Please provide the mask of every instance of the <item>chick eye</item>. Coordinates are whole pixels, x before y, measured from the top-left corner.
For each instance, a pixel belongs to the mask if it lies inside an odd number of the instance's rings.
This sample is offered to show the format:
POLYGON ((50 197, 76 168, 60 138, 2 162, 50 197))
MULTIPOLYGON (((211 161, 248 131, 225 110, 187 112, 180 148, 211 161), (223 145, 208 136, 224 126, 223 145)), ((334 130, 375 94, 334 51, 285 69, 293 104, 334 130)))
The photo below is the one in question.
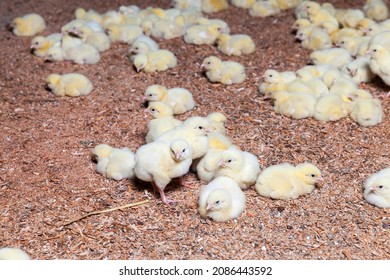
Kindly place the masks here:
POLYGON ((210 63, 212 62, 207 62, 208 65, 212 64, 210 63))
POLYGON ((373 31, 372 28, 369 28, 368 31, 371 31, 369 32, 373 31))
POLYGON ((185 147, 182 151, 183 154, 186 150, 185 147))
POLYGON ((198 129, 202 130, 204 128, 201 126, 199 126, 198 129))
POLYGON ((379 186, 377 187, 381 189, 384 187, 381 185, 379 186))
POLYGON ((150 97, 154 96, 152 95, 154 94, 149 94, 150 97))
POLYGON ((140 47, 135 47, 136 50, 140 49, 138 48, 140 47))
POLYGON ((313 174, 309 175, 313 178, 316 177, 315 174, 313 174))
POLYGON ((157 111, 155 109, 151 109, 152 113, 153 112, 157 111))
POLYGON ((215 202, 215 204, 219 204, 221 202, 219 200, 215 202))
POLYGON ((373 52, 377 52, 377 49, 373 49, 373 52))
POLYGON ((268 76, 272 78, 274 76, 271 74, 268 76))
POLYGON ((231 163, 233 161, 230 159, 226 162, 231 163))

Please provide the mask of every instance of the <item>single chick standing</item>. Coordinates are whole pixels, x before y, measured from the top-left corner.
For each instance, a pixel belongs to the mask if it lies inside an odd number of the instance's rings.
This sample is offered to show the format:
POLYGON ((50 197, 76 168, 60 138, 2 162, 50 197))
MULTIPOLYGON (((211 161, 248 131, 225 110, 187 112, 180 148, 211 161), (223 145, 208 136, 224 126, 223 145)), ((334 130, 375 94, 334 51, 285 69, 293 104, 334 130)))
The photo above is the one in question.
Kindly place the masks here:
POLYGON ((99 144, 93 149, 92 153, 97 161, 96 171, 101 174, 107 178, 117 180, 121 180, 127 178, 133 178, 134 176, 135 157, 133 152, 127 148, 113 148, 106 144, 99 144))
POLYGON ((200 190, 198 202, 198 211, 203 218, 209 217, 215 221, 222 222, 237 218, 245 209, 245 195, 235 181, 228 177, 218 177, 205 186, 200 190))
POLYGON ((274 165, 267 168, 262 171, 256 181, 255 188, 258 193, 263 196, 283 200, 294 199, 302 195, 310 193, 314 190, 316 183, 321 180, 321 172, 317 167, 312 164, 308 163, 299 164, 295 167, 288 163, 281 163, 283 164, 274 165))
POLYGON ((381 208, 390 208, 390 168, 386 168, 370 176, 366 181, 364 185, 364 197, 369 203, 381 208))
POLYGON ((209 56, 204 59, 202 63, 202 68, 206 69, 206 75, 208 79, 212 82, 217 82, 228 85, 234 84, 238 84, 244 82, 246 78, 245 70, 244 66, 237 62, 231 61, 222 61, 217 57, 213 56, 209 56))
POLYGON ((89 79, 85 76, 81 74, 77 73, 70 73, 62 75, 58 74, 50 74, 46 79, 46 84, 49 89, 57 96, 68 96, 75 97, 80 96, 87 95, 91 93, 93 89, 93 85, 89 79))
POLYGON ((183 176, 188 172, 192 162, 192 149, 186 141, 182 139, 177 139, 170 142, 152 142, 142 146, 136 151, 135 158, 135 162, 136 162, 134 171, 137 178, 147 182, 151 182, 153 189, 159 193, 162 201, 168 205, 173 201, 167 198, 164 191, 166 186, 170 183, 171 179, 183 176))

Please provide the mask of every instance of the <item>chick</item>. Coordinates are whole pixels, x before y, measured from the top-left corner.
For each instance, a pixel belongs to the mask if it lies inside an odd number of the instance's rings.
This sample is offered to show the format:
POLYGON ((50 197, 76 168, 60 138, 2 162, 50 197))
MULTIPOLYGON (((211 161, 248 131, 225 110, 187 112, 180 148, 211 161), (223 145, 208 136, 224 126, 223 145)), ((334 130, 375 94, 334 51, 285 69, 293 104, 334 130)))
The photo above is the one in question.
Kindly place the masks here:
POLYGON ((340 48, 332 48, 328 49, 320 50, 315 51, 310 54, 310 58, 313 62, 315 64, 327 64, 331 65, 340 69, 346 64, 352 61, 352 59, 351 55, 347 50, 340 48))
POLYGON ((294 8, 299 5, 302 0, 277 0, 278 6, 281 10, 286 10, 292 8, 294 8))
POLYGON ((188 9, 192 9, 200 11, 201 10, 202 4, 201 0, 173 0, 172 2, 172 6, 177 9, 184 10, 188 9))
POLYGON ((300 40, 303 48, 314 51, 319 50, 328 49, 332 47, 332 41, 328 33, 320 28, 311 26, 305 26, 307 27, 302 27, 297 31, 296 38, 300 40))
POLYGON ((215 177, 224 176, 232 178, 239 186, 243 190, 247 189, 255 183, 256 179, 260 172, 260 166, 257 157, 250 153, 245 151, 242 151, 235 146, 231 146, 231 147, 223 152, 218 163, 218 168, 215 177))
POLYGON ((370 65, 370 61, 369 57, 366 56, 362 56, 345 65, 342 70, 342 74, 343 73, 350 76, 354 82, 358 84, 362 83, 371 82, 374 78, 376 76, 371 70, 370 65))
POLYGON ((139 35, 141 36, 137 37, 132 45, 128 50, 129 54, 138 54, 142 53, 145 54, 152 51, 156 51, 159 50, 159 45, 154 40, 149 37, 144 35, 139 35))
POLYGON ((372 126, 376 125, 382 122, 383 118, 383 112, 380 100, 376 98, 359 98, 353 102, 350 117, 356 122, 360 125, 365 127, 372 126))
MULTIPOLYGON (((385 84, 390 85, 390 67, 389 63, 390 59, 390 51, 383 46, 378 44, 374 44, 369 46, 367 53, 370 57, 370 67, 373 73, 377 75, 383 80, 385 84)), ((388 98, 390 95, 390 91, 387 95, 388 98)))
POLYGON ((213 112, 208 115, 207 118, 209 121, 214 131, 219 133, 223 135, 226 135, 226 125, 227 117, 223 114, 219 112, 213 112))
POLYGON ((136 39, 138 37, 143 34, 143 30, 140 26, 134 25, 129 25, 131 24, 125 25, 111 24, 106 27, 106 32, 110 38, 111 42, 119 42, 123 43, 132 44, 136 39))
POLYGON ((229 5, 228 1, 226 0, 201 0, 201 8, 202 12, 207 13, 214 13, 222 11, 228 9, 229 5))
POLYGON ((177 58, 173 53, 168 50, 164 49, 158 49, 160 50, 148 52, 147 54, 138 54, 133 57, 133 63, 135 67, 137 72, 139 72, 142 70, 148 73, 151 72, 155 72, 164 71, 170 68, 177 67, 177 58))
POLYGON ((209 56, 204 59, 202 63, 202 68, 206 69, 206 75, 208 79, 212 82, 217 82, 228 85, 242 83, 246 78, 245 70, 244 66, 237 62, 231 61, 223 61, 215 56, 209 56))
POLYGON ((87 21, 94 21, 98 23, 101 23, 103 16, 96 11, 92 9, 89 9, 87 12, 85 9, 81 8, 77 8, 75 11, 75 15, 76 19, 79 19, 87 21))
POLYGON ((365 16, 362 10, 358 9, 338 9, 336 13, 336 18, 339 22, 341 26, 346 27, 355 28, 358 24, 358 23, 361 19, 365 18, 365 16))
POLYGON ((34 55, 38 56, 39 57, 44 57, 48 54, 48 50, 52 47, 55 46, 60 46, 61 42, 62 34, 58 33, 54 33, 44 37, 46 36, 37 36, 32 39, 30 48, 34 55))
POLYGON ((116 180, 120 180, 134 177, 135 157, 134 153, 130 149, 126 148, 113 148, 106 144, 99 144, 93 149, 92 153, 97 161, 96 171, 101 174, 107 178, 116 180))
POLYGON ((308 19, 304 18, 299 18, 295 20, 291 28, 292 28, 293 31, 296 31, 303 27, 313 26, 313 25, 308 19))
POLYGON ((33 36, 45 30, 46 26, 45 19, 44 21, 43 17, 38 14, 34 13, 30 13, 25 15, 21 17, 14 18, 11 24, 13 34, 17 36, 33 36))
POLYGON ((245 209, 245 195, 234 180, 228 177, 218 177, 205 186, 200 190, 198 202, 198 211, 203 218, 209 217, 215 221, 222 222, 237 218, 245 209))
POLYGON ((330 86, 329 89, 329 93, 334 94, 340 94, 338 95, 345 94, 350 94, 355 91, 358 87, 357 83, 348 76, 344 75, 340 75, 342 76, 337 77, 330 86))
POLYGON ((229 27, 227 22, 223 20, 215 18, 208 18, 201 16, 203 17, 198 17, 195 22, 196 25, 209 25, 218 26, 219 28, 220 33, 222 33, 229 34, 230 32, 230 27, 229 27))
POLYGON ((61 46, 52 46, 52 47, 48 49, 46 54, 44 57, 44 61, 54 62, 59 61, 64 61, 64 57, 63 50, 61 46))
POLYGON ((165 133, 156 139, 156 141, 161 142, 171 142, 176 139, 182 139, 186 140, 189 145, 192 149, 192 159, 194 160, 203 156, 207 152, 208 146, 208 142, 207 133, 211 132, 212 128, 209 122, 206 118, 196 116, 187 119, 179 126, 165 133))
POLYGON ((62 26, 61 29, 62 34, 69 34, 70 30, 78 29, 79 28, 83 26, 85 26, 91 29, 95 32, 103 32, 104 30, 102 26, 98 22, 94 21, 88 21, 80 19, 75 19, 62 26))
POLYGON ((91 93, 93 89, 93 85, 89 79, 85 76, 81 74, 77 73, 71 73, 62 75, 56 74, 50 74, 46 79, 46 84, 49 89, 57 96, 69 96, 73 97, 87 95, 91 93))
POLYGON ((150 121, 148 124, 148 131, 146 137, 146 143, 154 142, 158 137, 162 135, 166 132, 182 124, 180 120, 175 119, 173 116, 173 112, 172 108, 168 105, 162 102, 156 101, 158 102, 150 102, 148 107, 146 111, 148 111, 155 119, 150 121))
POLYGON ((310 193, 314 190, 315 184, 321 180, 321 172, 315 165, 308 163, 299 164, 295 167, 288 163, 284 163, 271 166, 263 170, 258 177, 255 186, 256 191, 261 195, 267 197, 284 200, 293 199, 297 198, 302 195, 310 193))
POLYGON ((248 9, 257 1, 255 0, 231 0, 231 4, 236 7, 247 9, 248 9))
POLYGON ((228 34, 220 34, 217 38, 217 49, 221 52, 227 55, 234 55, 239 56, 243 54, 250 54, 254 52, 255 50, 255 45, 251 37, 247 35, 241 34, 230 35, 228 34))
POLYGON ((185 21, 183 16, 179 15, 180 16, 177 16, 173 19, 161 19, 154 22, 153 21, 153 25, 148 28, 149 30, 146 34, 151 36, 155 38, 168 40, 182 36, 184 32, 185 21))
POLYGON ((366 16, 371 19, 378 21, 384 20, 388 18, 389 13, 388 8, 386 4, 383 0, 366 0, 366 4, 363 6, 363 10, 366 16))
POLYGON ((83 42, 90 45, 94 47, 100 52, 107 51, 110 47, 110 40, 109 36, 105 33, 101 31, 95 31, 91 28, 85 25, 81 25, 83 26, 76 27, 72 27, 68 32, 75 35, 80 38, 81 38, 83 42))
POLYGON ((205 44, 214 44, 216 41, 221 32, 221 28, 220 25, 214 23, 214 24, 199 25, 195 25, 190 27, 186 30, 183 38, 185 42, 185 43, 190 44, 200 45, 205 44))
POLYGON ((29 255, 26 252, 21 249, 17 248, 3 247, 4 248, 0 248, 0 260, 29 260, 31 259, 29 255))
POLYGON ((279 72, 273 69, 268 69, 264 72, 263 77, 266 83, 272 84, 277 83, 288 83, 292 82, 297 79, 296 73, 292 71, 287 71, 279 72))
POLYGON ((390 168, 386 168, 372 175, 365 181, 364 188, 364 192, 363 196, 369 203, 381 208, 390 208, 390 168))
POLYGON ((338 94, 329 94, 320 97, 317 101, 315 107, 313 117, 318 120, 326 122, 329 121, 336 121, 343 118, 348 116, 350 112, 351 100, 348 100, 347 96, 342 96, 338 94))
POLYGON ((174 114, 181 114, 193 109, 195 106, 195 102, 193 96, 191 92, 184 88, 180 88, 178 87, 169 89, 164 86, 155 84, 148 87, 145 91, 144 96, 144 100, 149 101, 159 101, 164 103, 168 105, 172 108, 174 114))
POLYGON ((315 24, 319 24, 323 22, 331 22, 337 24, 339 24, 337 20, 328 10, 323 8, 319 3, 312 1, 305 1, 305 3, 303 7, 303 10, 307 12, 309 20, 313 23, 315 24))
POLYGON ((262 18, 275 15, 280 13, 281 11, 276 0, 272 0, 268 1, 262 0, 260 1, 258 0, 250 7, 249 12, 250 16, 255 17, 260 17, 262 18))
POLYGON ((336 45, 339 44, 343 37, 360 37, 364 34, 358 30, 353 28, 342 28, 330 34, 333 43, 336 45))
POLYGON ((62 48, 63 58, 67 60, 70 60, 77 64, 97 64, 100 60, 100 54, 98 50, 94 47, 88 44, 83 43, 80 39, 78 42, 77 38, 73 38, 67 34, 62 37, 62 45, 61 43, 62 48))
POLYGON ((164 189, 170 182, 172 178, 182 177, 184 175, 188 172, 192 162, 192 147, 184 140, 179 138, 169 142, 151 142, 140 147, 135 154, 135 169, 134 167, 135 176, 139 179, 147 182, 151 182, 154 190, 159 192, 162 201, 168 206, 172 201, 165 196, 164 189))
POLYGON ((300 119, 307 118, 313 116, 315 106, 316 102, 316 97, 310 93, 296 92, 279 91, 273 93, 271 97, 274 101, 274 111, 282 115, 296 119, 300 119))

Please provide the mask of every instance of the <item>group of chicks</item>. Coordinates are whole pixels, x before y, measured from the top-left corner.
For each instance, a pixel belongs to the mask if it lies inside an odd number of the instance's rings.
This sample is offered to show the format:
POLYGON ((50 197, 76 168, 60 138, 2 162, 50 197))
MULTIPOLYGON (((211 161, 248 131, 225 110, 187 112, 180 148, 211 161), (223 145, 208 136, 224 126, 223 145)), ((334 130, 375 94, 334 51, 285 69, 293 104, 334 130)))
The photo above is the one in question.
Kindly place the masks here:
POLYGON ((389 20, 378 23, 374 20, 382 20, 388 17, 388 9, 382 0, 368 1, 362 9, 337 9, 330 3, 319 4, 313 1, 303 1, 296 7, 295 14, 297 18, 293 25, 297 37, 303 47, 313 51, 309 56, 313 64, 306 66, 294 72, 290 71, 278 72, 272 69, 267 70, 264 75, 264 82, 259 85, 259 91, 274 100, 274 110, 283 115, 298 119, 312 117, 321 121, 335 121, 348 116, 362 126, 372 126, 382 122, 383 114, 380 100, 374 97, 367 91, 359 88, 360 84, 372 81, 377 74, 386 83, 390 85, 390 72, 387 68, 388 58, 390 54, 390 29, 386 30, 389 20))

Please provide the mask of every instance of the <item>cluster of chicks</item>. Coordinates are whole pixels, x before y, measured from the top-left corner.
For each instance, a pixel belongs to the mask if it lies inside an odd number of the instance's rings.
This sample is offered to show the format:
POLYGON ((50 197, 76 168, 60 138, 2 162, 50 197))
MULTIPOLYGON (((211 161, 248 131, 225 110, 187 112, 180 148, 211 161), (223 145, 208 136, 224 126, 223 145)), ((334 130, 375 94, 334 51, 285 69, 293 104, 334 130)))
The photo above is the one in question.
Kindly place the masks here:
POLYGON ((310 58, 313 64, 302 68, 294 72, 290 71, 278 72, 271 69, 267 70, 264 75, 264 82, 259 85, 259 91, 274 100, 274 110, 283 115, 298 119, 312 117, 321 121, 335 121, 348 116, 362 126, 373 126, 381 122, 383 118, 383 113, 380 100, 374 97, 367 91, 359 88, 360 84, 372 81, 377 74, 386 83, 390 85, 390 71, 387 71, 386 64, 390 55, 390 29, 386 30, 386 26, 390 26, 389 19, 378 23, 374 20, 382 20, 388 17, 388 9, 382 0, 368 1, 362 9, 337 9, 330 3, 319 4, 313 1, 303 1, 296 7, 295 14, 297 18, 293 25, 297 37, 303 47, 312 51, 310 58))
MULTIPOLYGON (((115 148, 105 144, 97 145, 92 152, 97 160, 96 170, 107 178, 118 180, 136 178, 151 183, 155 192, 159 193, 163 202, 168 205, 173 201, 166 197, 164 190, 173 178, 179 178, 180 185, 185 185, 182 178, 191 169, 196 172, 199 179, 207 184, 199 192, 198 210, 202 217, 209 217, 216 221, 226 221, 237 217, 245 210, 245 195, 243 191, 253 185, 260 195, 276 199, 288 200, 312 192, 316 184, 322 180, 321 171, 311 163, 304 163, 294 166, 288 163, 271 166, 262 171, 255 155, 240 149, 226 136, 225 124, 228 118, 217 111, 205 117, 195 116, 182 121, 173 117, 195 108, 192 93, 183 88, 167 88, 161 85, 151 85, 145 90, 144 99, 149 102, 147 110, 154 118, 148 125, 145 143, 134 154, 129 148, 115 148)), ((165 70, 177 64, 175 55, 167 50, 161 50, 158 45, 150 36, 161 39, 168 39, 183 36, 185 42, 191 44, 216 44, 219 51, 227 55, 251 54, 256 47, 249 36, 242 34, 230 35, 227 23, 218 19, 203 18, 202 12, 216 12, 228 2, 207 0, 197 1, 175 0, 173 9, 147 8, 143 10, 136 6, 121 6, 118 11, 109 11, 102 15, 93 10, 76 9, 76 19, 62 27, 61 33, 35 37, 32 41, 33 53, 48 60, 70 60, 76 63, 96 63, 100 60, 99 52, 107 50, 112 42, 121 42, 129 44, 129 56, 137 71, 153 72, 165 70)), ((348 114, 362 125, 375 125, 381 121, 383 115, 379 100, 374 98, 366 91, 358 89, 358 84, 370 78, 369 74, 348 76, 346 72, 362 72, 362 66, 353 60, 349 51, 341 48, 318 49, 310 55, 315 65, 306 66, 296 71, 279 72, 269 69, 265 74, 266 81, 259 86, 260 92, 270 94, 275 101, 275 109, 282 114, 297 118, 313 116, 324 121, 340 119, 348 114), (353 68, 354 61, 358 69, 353 68)), ((242 83, 246 78, 244 66, 234 61, 222 61, 214 55, 203 59, 202 66, 209 81, 225 84, 242 83)), ((91 81, 80 73, 60 74, 50 74, 46 80, 47 86, 58 96, 77 96, 89 94, 93 89, 91 81)), ((390 171, 385 169, 366 180, 364 195, 367 201, 379 207, 390 207, 390 171)), ((30 14, 13 21, 13 33, 19 36, 32 36, 45 29, 45 21, 38 14, 30 14)), ((316 18, 325 10, 320 6, 319 11, 312 15, 312 7, 318 8, 319 4, 309 1, 286 1, 275 1, 279 4, 298 5, 297 10, 298 19, 305 19, 315 28, 320 25, 316 18)), ((376 61, 374 53, 381 53, 387 42, 374 36, 369 39, 370 67, 376 61)), ((237 6, 250 1, 231 1, 237 6)), ((274 3, 274 1, 255 1, 251 7, 262 2, 274 3)), ((331 21, 321 24, 326 27, 333 26, 331 21)))

